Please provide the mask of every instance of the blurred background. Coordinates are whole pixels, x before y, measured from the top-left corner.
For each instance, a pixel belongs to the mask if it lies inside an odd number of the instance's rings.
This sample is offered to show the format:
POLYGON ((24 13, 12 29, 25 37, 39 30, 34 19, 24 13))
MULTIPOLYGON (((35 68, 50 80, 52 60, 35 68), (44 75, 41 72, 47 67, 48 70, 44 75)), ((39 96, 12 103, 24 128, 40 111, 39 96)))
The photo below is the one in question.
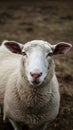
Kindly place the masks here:
MULTIPOLYGON (((29 41, 31 40, 38 39, 45 40, 51 43, 51 44, 55 44, 62 41, 71 43, 73 46, 73 1, 69 0, 27 0, 17 1, 13 0, 9 1, 0 0, 0 42, 1 44, 3 40, 15 40, 24 44, 29 41)), ((56 73, 59 81, 61 98, 61 103, 60 112, 58 116, 54 122, 50 124, 47 130, 73 130, 73 47, 67 55, 55 56, 54 57, 56 64, 56 73)), ((8 123, 3 123, 2 119, 2 115, 0 115, 0 130, 13 130, 10 124, 8 123)))

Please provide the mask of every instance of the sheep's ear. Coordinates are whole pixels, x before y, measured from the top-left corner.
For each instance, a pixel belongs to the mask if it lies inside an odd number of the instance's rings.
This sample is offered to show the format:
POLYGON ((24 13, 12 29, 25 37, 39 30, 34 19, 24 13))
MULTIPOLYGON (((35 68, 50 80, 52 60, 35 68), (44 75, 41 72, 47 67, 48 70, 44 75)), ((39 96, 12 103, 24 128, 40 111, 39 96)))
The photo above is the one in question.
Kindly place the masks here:
POLYGON ((6 46, 10 51, 14 53, 21 54, 23 46, 23 45, 15 41, 9 41, 5 40, 5 42, 4 40, 2 44, 6 46))
POLYGON ((57 44, 52 46, 53 54, 53 55, 58 54, 65 54, 66 53, 71 49, 72 45, 68 43, 62 42, 61 42, 57 44))

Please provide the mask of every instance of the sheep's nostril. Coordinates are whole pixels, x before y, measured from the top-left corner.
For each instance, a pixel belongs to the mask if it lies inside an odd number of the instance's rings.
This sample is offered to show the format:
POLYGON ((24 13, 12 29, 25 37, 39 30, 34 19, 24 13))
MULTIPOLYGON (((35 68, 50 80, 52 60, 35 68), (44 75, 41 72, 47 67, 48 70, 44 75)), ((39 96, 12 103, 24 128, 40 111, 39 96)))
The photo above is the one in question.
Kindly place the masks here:
POLYGON ((42 72, 38 73, 34 73, 30 72, 30 74, 34 79, 38 79, 42 74, 42 72))

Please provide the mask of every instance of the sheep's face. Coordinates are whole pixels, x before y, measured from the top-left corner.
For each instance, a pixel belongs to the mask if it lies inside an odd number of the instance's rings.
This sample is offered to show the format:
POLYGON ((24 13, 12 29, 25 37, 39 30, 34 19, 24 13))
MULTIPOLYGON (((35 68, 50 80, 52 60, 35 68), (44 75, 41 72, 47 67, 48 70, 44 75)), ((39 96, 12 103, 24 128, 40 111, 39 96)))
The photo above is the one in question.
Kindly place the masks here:
POLYGON ((41 41, 39 44, 36 40, 36 42, 31 42, 28 44, 26 44, 22 50, 22 56, 23 54, 22 62, 23 68, 24 66, 25 73, 30 84, 35 85, 40 85, 45 79, 48 73, 49 68, 50 70, 52 60, 52 56, 53 52, 50 46, 48 46, 46 42, 44 45, 41 41))
POLYGON ((63 42, 61 42, 55 45, 52 45, 47 42, 39 40, 34 40, 32 41, 27 43, 23 45, 17 42, 13 41, 4 41, 3 43, 8 49, 14 53, 21 54, 22 56, 22 63, 21 61, 22 66, 22 70, 24 75, 26 75, 27 79, 31 85, 39 85, 43 83, 49 72, 51 76, 52 60, 52 56, 56 54, 63 54, 67 52, 68 52, 71 47, 71 44, 63 42))

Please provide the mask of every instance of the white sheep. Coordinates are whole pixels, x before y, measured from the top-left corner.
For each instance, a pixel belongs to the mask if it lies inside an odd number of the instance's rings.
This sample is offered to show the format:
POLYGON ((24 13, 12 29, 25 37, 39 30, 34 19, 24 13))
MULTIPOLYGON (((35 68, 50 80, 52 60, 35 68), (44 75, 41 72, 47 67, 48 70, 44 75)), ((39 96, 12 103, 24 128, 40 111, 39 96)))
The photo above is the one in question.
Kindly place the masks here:
POLYGON ((62 42, 59 43, 55 45, 52 45, 47 42, 39 40, 33 40, 23 45, 17 42, 13 41, 4 41, 1 46, 0 49, 0 104, 4 109, 4 119, 8 119, 11 123, 14 128, 14 130, 22 130, 23 125, 29 126, 28 127, 33 130, 45 130, 48 124, 54 119, 55 119, 58 113, 60 104, 60 96, 59 92, 58 83, 55 73, 55 67, 53 59, 53 55, 58 54, 63 54, 67 52, 68 52, 72 45, 68 43, 62 42))

